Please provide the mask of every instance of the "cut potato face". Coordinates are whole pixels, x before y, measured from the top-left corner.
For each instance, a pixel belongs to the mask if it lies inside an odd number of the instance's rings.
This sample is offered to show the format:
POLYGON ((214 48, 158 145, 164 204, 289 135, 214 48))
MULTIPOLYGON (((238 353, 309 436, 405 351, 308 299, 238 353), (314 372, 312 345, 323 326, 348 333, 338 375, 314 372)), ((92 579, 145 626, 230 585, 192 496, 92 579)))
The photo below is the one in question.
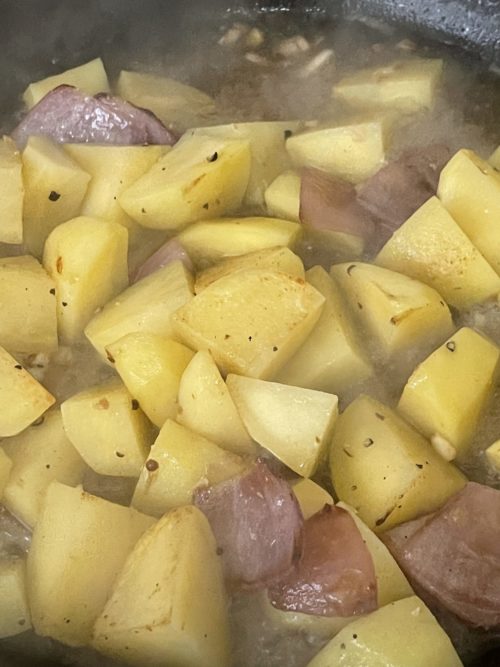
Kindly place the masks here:
POLYGON ((0 139, 0 192, 1 210, 0 233, 0 243, 19 244, 23 242, 23 211, 24 189, 22 174, 22 163, 20 154, 13 140, 5 136, 0 139))
POLYGON ((10 559, 0 560, 0 639, 13 636, 29 630, 31 626, 30 614, 26 592, 26 565, 24 559, 16 558, 8 558, 10 559))
POLYGON ((301 181, 299 172, 292 170, 287 170, 275 178, 275 179, 267 188, 264 195, 267 210, 269 215, 293 221, 299 222, 300 194, 301 181))
POLYGON ((118 579, 108 602, 94 627, 93 645, 104 654, 140 667, 166 665, 189 667, 230 667, 229 631, 226 600, 220 560, 216 553, 216 545, 207 520, 197 508, 190 506, 174 510, 161 519, 139 542, 127 561, 118 579))
POLYGON ((323 509, 326 504, 333 505, 334 501, 330 494, 322 487, 311 479, 303 478, 297 481, 293 485, 293 491, 299 504, 304 520, 306 520, 323 509))

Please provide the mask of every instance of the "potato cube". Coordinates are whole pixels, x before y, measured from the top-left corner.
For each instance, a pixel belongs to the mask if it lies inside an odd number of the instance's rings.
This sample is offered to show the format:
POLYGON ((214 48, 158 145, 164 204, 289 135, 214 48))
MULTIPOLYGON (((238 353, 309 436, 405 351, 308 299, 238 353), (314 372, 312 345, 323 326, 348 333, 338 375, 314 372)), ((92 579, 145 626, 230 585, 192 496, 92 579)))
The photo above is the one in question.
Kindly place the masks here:
POLYGON ((37 419, 57 400, 0 345, 0 404, 3 408, 0 412, 0 438, 15 435, 19 433, 37 419))
POLYGON ((82 216, 62 224, 52 231, 47 240, 44 251, 44 266, 56 285, 57 312, 59 333, 63 342, 70 344, 78 340, 81 336, 85 327, 98 309, 103 307, 110 299, 124 289, 128 282, 127 254, 128 246, 128 237, 127 230, 117 223, 82 216))
POLYGON ((109 84, 106 72, 101 58, 97 58, 82 65, 67 70, 61 73, 30 84, 25 91, 22 98, 29 109, 38 102, 49 92, 60 85, 68 85, 76 87, 88 94, 93 95, 100 92, 109 92, 109 84))
POLYGON ((315 328, 298 351, 281 369, 274 378, 279 382, 332 393, 342 394, 367 379, 373 371, 367 356, 356 339, 354 326, 348 308, 338 287, 322 267, 316 266, 306 272, 306 280, 325 297, 325 306, 315 328))
POLYGON ((193 295, 192 276, 181 261, 174 261, 131 286, 106 305, 103 310, 94 316, 85 329, 85 334, 97 351, 106 359, 106 347, 128 334, 133 332, 154 333, 169 338, 173 337, 174 331, 171 321, 172 314, 191 299, 193 295))
POLYGON ((301 279, 263 269, 254 269, 230 274, 213 283, 176 312, 173 316, 174 329, 184 342, 195 350, 208 349, 223 372, 232 372, 261 378, 273 376, 292 356, 308 336, 320 316, 325 297, 301 279))
POLYGON ((495 270, 500 274, 500 234, 497 223, 500 213, 500 174, 487 162, 478 157, 473 151, 462 149, 456 153, 442 170, 439 181, 438 196, 445 207, 471 241, 495 270))
POLYGON ((54 282, 35 258, 27 256, 0 258, 0 307, 2 314, 0 321, 0 344, 12 353, 29 354, 53 352, 58 347, 55 287, 54 282))
POLYGON ((46 137, 40 136, 31 136, 22 154, 23 174, 25 191, 24 204, 24 242, 28 251, 38 258, 42 257, 45 240, 52 230, 61 223, 78 216, 91 176, 85 171, 59 146, 46 137))
POLYGON ((12 461, 5 451, 5 448, 0 447, 0 498, 2 498, 4 490, 8 482, 9 478, 13 465, 12 461))
POLYGON ((146 173, 122 193, 118 202, 130 216, 143 226, 155 229, 175 230, 197 220, 230 214, 239 208, 247 188, 250 169, 250 151, 248 141, 239 141, 196 135, 186 135, 146 173))
POLYGON ((170 78, 153 74, 121 70, 116 85, 117 94, 137 106, 151 110, 166 126, 178 131, 183 132, 189 128, 205 124, 212 124, 216 110, 214 100, 205 93, 193 87, 170 78))
POLYGON ((404 112, 414 112, 423 109, 430 109, 434 106, 437 88, 442 72, 443 64, 442 60, 414 58, 406 60, 400 60, 384 66, 359 70, 352 75, 346 76, 334 85, 332 92, 333 97, 361 110, 371 109, 394 109, 404 112))
POLYGON ((163 426, 152 448, 139 478, 131 504, 141 511, 154 516, 161 516, 169 509, 191 503, 194 490, 201 485, 213 485, 237 475, 243 471, 244 465, 241 457, 222 449, 212 442, 169 419, 163 426))
POLYGON ((53 481, 48 488, 34 532, 27 562, 27 588, 33 626, 37 634, 51 637, 71 646, 83 646, 90 641, 94 622, 102 611, 110 593, 116 577, 122 568, 128 555, 143 532, 154 523, 153 519, 134 510, 85 493, 80 487, 74 488, 53 481))
POLYGON ((270 216, 287 219, 287 220, 299 222, 300 195, 301 181, 300 174, 296 171, 292 170, 288 170, 279 175, 267 188, 264 195, 267 211, 270 216))
POLYGON ((500 440, 497 440, 487 448, 486 447, 485 453, 486 459, 490 467, 495 474, 500 474, 500 440))
POLYGON ((435 434, 442 436, 454 447, 460 459, 466 455, 480 418, 492 395, 498 374, 498 366, 500 351, 496 345, 472 329, 465 327, 458 331, 419 365, 410 377, 404 389, 397 408, 404 417, 428 438, 435 434))
POLYGON ((21 244, 23 240, 23 210, 24 188, 22 174, 22 163, 20 154, 13 140, 5 136, 0 139, 0 200, 1 204, 0 213, 0 242, 10 244, 21 244))
POLYGON ((53 410, 46 413, 40 423, 37 422, 17 436, 3 441, 3 446, 13 465, 10 477, 4 491, 2 503, 9 511, 27 525, 32 527, 36 524, 43 502, 46 491, 51 482, 56 481, 72 486, 82 483, 86 468, 85 463, 64 432, 60 410, 53 410))
POLYGON ((140 667, 151 667, 159 665, 178 665, 184 667, 230 667, 230 645, 226 598, 220 560, 216 553, 216 544, 207 520, 201 512, 192 505, 171 511, 143 536, 130 556, 116 583, 109 601, 95 624, 93 645, 102 653, 140 667))
POLYGON ((323 509, 325 505, 333 505, 334 501, 330 494, 322 487, 311 479, 306 478, 302 478, 297 481, 292 483, 293 492, 296 497, 300 507, 304 520, 306 520, 323 509))
POLYGON ((370 397, 361 395, 350 404, 338 419, 334 432, 330 456, 330 466, 333 485, 339 499, 353 506, 370 529, 379 532, 437 509, 451 496, 465 485, 466 479, 452 464, 445 461, 420 434, 407 424, 392 410, 370 397))
POLYGON ((437 290, 451 306, 462 309, 484 301, 500 292, 500 278, 461 229, 436 197, 432 197, 426 202, 397 230, 379 253, 375 261, 380 266, 403 273, 427 284, 437 290))
POLYGON ((295 472, 304 477, 312 476, 324 458, 338 414, 338 397, 332 394, 236 375, 227 375, 227 385, 241 418, 252 438, 295 472))
POLYGON ((293 246, 301 232, 301 227, 296 223, 275 218, 255 217, 246 217, 242 218, 229 218, 217 219, 195 223, 179 234, 179 241, 194 262, 205 265, 209 262, 216 262, 226 257, 244 255, 250 252, 283 246, 293 246))
POLYGON ((346 263, 332 267, 331 274, 341 287, 353 312, 367 337, 374 341, 379 353, 386 359, 410 350, 420 349, 431 350, 453 332, 453 323, 450 311, 440 294, 426 284, 402 274, 369 264, 361 263, 346 263))
POLYGON ((137 332, 128 334, 107 347, 108 358, 113 360, 116 369, 130 393, 138 402, 144 412, 156 426, 161 427, 167 418, 173 418, 177 411, 177 397, 181 376, 194 355, 193 351, 179 343, 156 334, 137 332))
POLYGON ((179 408, 177 419, 181 424, 228 450, 241 455, 256 453, 256 447, 243 424, 226 385, 209 351, 202 350, 196 353, 185 369, 180 381, 178 393, 178 402, 179 408))
POLYGON ((113 381, 108 384, 97 386, 74 395, 62 403, 61 410, 65 432, 75 448, 89 467, 99 474, 126 477, 137 477, 148 454, 150 446, 153 440, 152 427, 138 403, 120 382, 113 381))
POLYGON ((356 122, 339 126, 313 130, 292 136, 286 140, 286 148, 295 167, 314 167, 340 177, 353 183, 358 183, 368 178, 381 168, 384 162, 386 145, 388 137, 388 119, 382 117, 371 120, 356 122))
POLYGON ((355 620, 340 631, 313 659, 306 667, 331 667, 338 664, 344 667, 358 667, 363 664, 372 667, 426 667, 433 665, 441 667, 464 667, 448 637, 435 618, 419 598, 413 596, 389 604, 368 615, 355 620))
POLYGON ((26 592, 26 565, 24 560, 19 558, 10 558, 0 560, 0 639, 16 635, 22 633, 31 628, 30 614, 26 592))
POLYGON ((269 269, 276 272, 282 272, 297 278, 305 279, 305 275, 303 263, 299 256, 294 253, 287 247, 278 246, 273 248, 267 248, 263 250, 251 252, 247 254, 224 259, 219 263, 200 272, 197 276, 195 284, 195 293, 199 293, 213 282, 226 275, 236 271, 254 268, 258 268, 269 269))
POLYGON ((264 122, 256 122, 234 123, 191 130, 189 134, 200 134, 217 138, 244 140, 249 142, 251 157, 251 164, 248 184, 243 203, 249 206, 264 208, 264 192, 276 176, 289 166, 289 158, 285 148, 285 138, 289 132, 295 131, 299 125, 298 121, 266 121, 264 122))

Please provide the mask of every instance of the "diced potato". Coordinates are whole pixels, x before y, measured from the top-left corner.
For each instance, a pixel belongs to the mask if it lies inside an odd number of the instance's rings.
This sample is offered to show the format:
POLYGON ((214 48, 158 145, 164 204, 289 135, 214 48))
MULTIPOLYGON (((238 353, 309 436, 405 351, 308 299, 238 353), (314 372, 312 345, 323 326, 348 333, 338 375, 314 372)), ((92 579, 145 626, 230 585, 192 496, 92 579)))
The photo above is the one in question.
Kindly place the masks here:
POLYGON ((56 481, 72 486, 82 483, 86 468, 84 461, 68 439, 64 431, 60 410, 52 410, 45 414, 40 424, 36 423, 17 436, 3 441, 2 445, 11 459, 13 465, 10 477, 4 491, 2 503, 10 512, 31 528, 36 524, 48 486, 51 482, 56 481))
POLYGON ((243 471, 243 463, 241 457, 222 449, 212 442, 169 419, 163 426, 152 448, 139 478, 131 504, 141 511, 154 516, 161 516, 169 509, 192 503, 192 495, 196 488, 202 485, 213 485, 237 475, 243 471))
POLYGON ((132 218, 145 227, 156 229, 176 230, 198 220, 231 214, 239 208, 247 188, 250 169, 250 151, 248 141, 236 141, 197 135, 186 135, 146 173, 122 193, 118 202, 132 218))
POLYGON ((255 269, 228 275, 213 283, 174 314, 173 321, 176 332, 186 344, 196 350, 209 349, 222 371, 263 378, 272 376, 289 360, 311 332, 319 317, 324 304, 324 297, 312 287, 303 281, 284 274, 262 269, 255 269))
POLYGON ((436 453, 429 442, 391 410, 371 397, 361 395, 350 404, 338 419, 334 432, 330 456, 330 464, 333 486, 339 499, 353 506, 363 521, 373 530, 379 532, 437 509, 452 495, 460 490, 466 483, 466 479, 452 464, 447 462, 436 453))
POLYGON ((486 449, 485 452, 486 459, 488 463, 491 468, 495 473, 500 474, 500 440, 497 440, 486 449))
POLYGON ((24 429, 37 419, 55 402, 55 398, 0 345, 0 404, 2 408, 0 412, 0 438, 15 435, 24 429))
POLYGON ((13 464, 11 459, 6 453, 4 448, 0 447, 0 498, 2 498, 3 493, 9 479, 13 464))
POLYGON ((252 438, 295 472, 304 477, 311 477, 324 459, 338 413, 338 397, 332 394, 236 375, 227 375, 227 385, 241 418, 252 438))
POLYGON ((374 341, 379 352, 386 359, 403 352, 422 348, 430 350, 453 332, 453 323, 450 311, 440 294, 426 284, 402 274, 374 265, 362 263, 347 263, 333 266, 330 274, 338 282, 367 337, 374 341))
POLYGON ((391 603, 368 615, 355 620, 343 629, 314 657, 307 667, 332 667, 338 665, 344 667, 389 667, 427 667, 434 665, 441 667, 464 667, 447 635, 421 600, 415 596, 391 603))
POLYGON ((500 350, 494 343, 472 329, 465 327, 458 331, 419 365, 410 377, 404 389, 397 408, 406 419, 427 437, 438 434, 447 440, 456 451, 459 459, 466 455, 480 418, 492 395, 498 374, 498 364, 500 357, 500 350))
POLYGON ((356 122, 335 127, 331 127, 310 131, 292 136, 286 140, 286 148, 295 167, 314 167, 340 177, 353 183, 358 183, 368 178, 381 168, 384 162, 385 156, 385 149, 388 137, 388 119, 382 117, 371 120, 356 122))
POLYGON ((293 221, 299 222, 300 195, 301 181, 300 174, 296 171, 292 170, 288 170, 279 175, 267 188, 264 195, 268 213, 271 216, 282 218, 293 221))
POLYGON ((0 139, 0 200, 1 204, 0 213, 0 242, 10 244, 19 244, 23 242, 23 211, 24 189, 22 174, 22 163, 20 154, 13 140, 5 136, 0 139))
POLYGON ((217 138, 244 140, 249 142, 251 155, 251 163, 249 180, 244 199, 244 204, 257 207, 265 207, 264 194, 266 189, 277 175, 289 166, 289 158, 285 148, 285 137, 290 133, 296 130, 299 125, 299 121, 265 121, 263 122, 256 122, 234 123, 191 130, 191 133, 200 134, 217 138))
POLYGON ((368 378, 373 373, 369 360, 356 340, 354 327, 347 306, 338 287, 322 267, 316 266, 306 272, 306 280, 325 297, 325 306, 315 328, 295 355, 281 369, 276 376, 278 382, 334 393, 343 394, 345 390, 352 388, 368 378))
POLYGON ((174 331, 171 321, 171 315, 193 297, 193 285, 192 276, 181 261, 174 261, 131 286, 106 305, 101 312, 94 316, 85 329, 85 334, 97 351, 106 359, 105 348, 130 332, 154 333, 169 338, 173 337, 174 331))
POLYGON ((37 634, 51 637, 71 646, 83 646, 90 641, 94 622, 102 611, 110 593, 116 577, 122 568, 128 555, 143 532, 154 523, 153 519, 134 510, 85 493, 80 487, 72 488, 54 481, 48 488, 33 535, 27 563, 27 588, 33 626, 37 634))
POLYGON ((228 450, 240 455, 255 454, 256 448, 243 423, 237 411, 228 389, 209 351, 202 350, 197 352, 187 366, 181 378, 178 393, 178 402, 179 408, 177 419, 181 424, 228 450))
POLYGON ((18 558, 9 558, 0 560, 0 639, 16 635, 31 629, 30 613, 26 593, 26 571, 25 560, 18 558))
POLYGON ((179 241, 195 263, 204 264, 216 262, 226 257, 244 255, 251 252, 282 246, 288 247, 294 244, 301 232, 301 227, 296 223, 275 218, 255 217, 246 217, 242 218, 229 218, 217 219, 195 223, 179 234, 179 241))
POLYGON ((128 334, 106 347, 108 359, 112 359, 116 369, 130 393, 138 402, 144 412, 156 426, 161 427, 167 418, 173 418, 177 411, 177 397, 181 376, 194 355, 192 350, 177 342, 152 333, 138 332, 128 334))
POLYGON ((153 74, 121 70, 116 85, 116 91, 118 95, 131 102, 137 106, 151 110, 166 126, 181 132, 195 126, 212 123, 216 113, 215 104, 212 98, 205 93, 193 87, 170 78, 153 74))
POLYGON ((462 149, 455 154, 441 172, 438 190, 438 196, 445 207, 471 241, 495 270, 500 274, 500 232, 497 225, 500 214, 500 175, 495 168, 479 157, 473 151, 462 149))
POLYGON ((500 292, 500 278, 460 228, 437 198, 433 197, 426 202, 396 231, 379 253, 375 261, 380 266, 403 273, 427 284, 437 290, 449 304, 459 309, 468 308, 474 304, 484 301, 500 292))
POLYGON ((59 146, 53 143, 49 138, 41 136, 30 137, 22 155, 24 184, 25 190, 23 220, 24 218, 24 242, 28 251, 38 258, 42 257, 45 240, 52 230, 62 222, 69 220, 78 215, 90 180, 90 175, 85 171, 59 146))
POLYGON ((285 273, 294 277, 304 279, 305 275, 303 263, 299 256, 294 253, 287 247, 278 246, 273 248, 268 248, 224 259, 219 263, 200 272, 197 276, 195 284, 195 293, 199 293, 209 285, 225 275, 241 270, 256 268, 269 269, 273 271, 285 273))
POLYGON ((84 329, 96 311, 101 308, 114 296, 124 289, 128 282, 127 254, 128 248, 128 234, 126 229, 117 223, 81 216, 60 225, 52 231, 45 245, 43 261, 45 268, 56 284, 57 314, 59 334, 63 342, 69 344, 78 340, 82 335, 84 329))
POLYGON ((153 440, 152 428, 144 413, 128 391, 121 383, 114 381, 107 384, 94 387, 76 394, 62 403, 61 410, 65 433, 88 466, 100 475, 105 475, 138 477, 153 440))
POLYGON ((35 258, 27 256, 0 258, 0 307, 2 315, 0 319, 0 344, 12 353, 29 354, 54 351, 58 346, 55 288, 54 282, 35 258))
POLYGON ((197 508, 189 506, 174 510, 165 516, 143 536, 130 556, 114 587, 111 597, 95 625, 93 644, 100 652, 139 667, 165 665, 188 667, 230 667, 229 623, 227 613, 227 602, 219 557, 216 553, 216 545, 207 520, 197 508))
POLYGON ((330 494, 322 487, 311 479, 306 478, 302 478, 292 484, 293 491, 299 504, 303 517, 306 520, 323 509, 325 505, 333 505, 334 501, 330 494))
POLYGON ((79 66, 67 70, 61 73, 30 84, 25 91, 22 98, 29 109, 38 102, 49 92, 60 85, 70 85, 78 88, 90 95, 109 91, 109 84, 106 72, 101 58, 98 58, 79 66))
POLYGON ((395 109, 405 112, 413 112, 423 109, 429 109, 434 106, 437 88, 442 72, 443 64, 441 59, 413 59, 396 61, 392 64, 359 70, 352 75, 345 77, 335 84, 332 91, 333 97, 361 110, 371 109, 395 109))

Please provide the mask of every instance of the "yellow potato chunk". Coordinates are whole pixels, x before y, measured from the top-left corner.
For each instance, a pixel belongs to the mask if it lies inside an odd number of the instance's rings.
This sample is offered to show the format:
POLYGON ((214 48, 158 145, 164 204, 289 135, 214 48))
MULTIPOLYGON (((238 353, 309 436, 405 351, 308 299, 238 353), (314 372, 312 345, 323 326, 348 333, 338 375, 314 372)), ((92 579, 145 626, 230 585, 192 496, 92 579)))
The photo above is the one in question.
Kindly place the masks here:
POLYGON ((301 182, 300 175, 297 171, 291 170, 287 170, 278 176, 266 189, 264 196, 268 214, 272 216, 289 220, 299 222, 300 194, 301 182))
POLYGON ((54 481, 48 488, 38 521, 33 533, 32 542, 27 561, 27 588, 33 626, 37 634, 51 637, 71 646, 83 646, 90 641, 94 622, 102 611, 117 576, 138 539, 155 522, 152 518, 144 515, 131 508, 115 504, 84 492, 81 487, 73 488, 54 481))
POLYGON ((327 392, 341 394, 346 390, 354 387, 369 377, 372 373, 371 365, 356 338, 354 325, 348 307, 337 285, 322 267, 316 266, 306 272, 306 279, 325 299, 325 305, 315 328, 295 355, 281 368, 275 379, 279 382, 327 392))
POLYGON ((228 450, 241 455, 256 453, 256 447, 248 433, 240 417, 225 383, 209 351, 202 350, 196 353, 185 369, 180 381, 178 393, 178 411, 177 420, 183 425, 228 450))
POLYGON ((303 133, 294 135, 287 139, 286 147, 294 166, 299 167, 314 167, 340 177, 353 183, 358 183, 368 178, 381 168, 384 163, 388 129, 388 120, 382 117, 371 120, 356 122, 339 126, 313 130, 303 133))
POLYGON ((114 296, 124 289, 128 282, 127 254, 128 248, 128 234, 126 229, 117 223, 81 216, 60 225, 52 231, 45 244, 43 265, 56 284, 57 315, 59 334, 64 343, 72 343, 81 338, 84 329, 96 311, 101 308, 114 296))
POLYGON ((229 623, 227 613, 227 603, 220 560, 216 553, 216 545, 207 520, 197 508, 188 506, 171 511, 143 536, 128 559, 116 583, 109 601, 95 624, 93 644, 100 652, 139 667, 151 667, 159 665, 178 665, 184 667, 230 667, 229 623))
POLYGON ((345 263, 332 267, 331 274, 341 287, 357 320, 366 333, 367 337, 375 342, 375 346, 385 359, 412 349, 431 349, 453 332, 453 323, 449 309, 439 293, 427 285, 405 275, 374 265, 362 263, 345 263))
POLYGON ((2 498, 3 493, 9 479, 13 464, 12 461, 7 454, 4 447, 0 447, 0 498, 2 498))
POLYGON ((333 505, 334 501, 330 494, 322 487, 311 479, 306 478, 302 478, 292 484, 293 491, 299 504, 304 520, 306 520, 323 509, 325 505, 333 505))
POLYGON ((22 173, 22 163, 20 154, 13 140, 4 135, 0 140, 0 243, 19 244, 23 242, 23 211, 24 189, 22 173))
POLYGON ((0 437, 4 437, 16 435, 36 420, 55 402, 55 398, 0 345, 0 404, 3 408, 0 412, 0 437))
POLYGON ((174 334, 171 318, 172 314, 191 299, 193 295, 192 276, 181 261, 175 261, 144 278, 128 288, 105 306, 102 311, 95 315, 85 329, 85 334, 97 351, 106 359, 106 347, 131 332, 155 333, 170 339, 174 334))
POLYGON ((434 665, 441 667, 464 667, 449 638, 428 609, 419 598, 413 596, 389 604, 370 614, 355 620, 344 628, 314 657, 307 667, 332 667, 338 665, 344 667, 389 667, 427 667, 434 665))
POLYGON ((414 112, 423 109, 429 109, 434 106, 438 84, 441 77, 443 65, 442 60, 414 58, 406 60, 400 60, 384 66, 359 70, 352 75, 346 76, 334 85, 332 92, 333 97, 361 110, 371 109, 394 109, 404 112, 414 112))
POLYGON ((138 402, 144 412, 156 426, 161 427, 167 418, 173 418, 177 411, 177 397, 181 376, 194 354, 192 350, 177 342, 152 333, 137 332, 128 334, 106 348, 108 357, 112 359, 116 369, 130 393, 138 402))
POLYGON ((319 318, 325 298, 316 290, 302 280, 284 274, 262 269, 256 269, 229 274, 209 286, 174 314, 173 321, 176 332, 185 343, 195 350, 205 349, 210 350, 218 366, 225 372, 232 372, 253 377, 266 378, 272 376, 296 351, 308 336, 319 318))
POLYGON ((379 532, 437 509, 452 495, 461 489, 466 483, 466 478, 450 463, 441 458, 427 441, 393 411, 369 396, 361 395, 350 404, 338 419, 334 432, 330 455, 330 466, 333 485, 338 498, 354 507, 368 527, 379 532))
POLYGON ((435 196, 426 202, 397 230, 379 253, 375 261, 380 266, 403 273, 427 284, 437 290, 451 306, 462 309, 484 301, 500 292, 500 278, 435 196))
POLYGON ((304 477, 312 476, 324 458, 338 414, 338 397, 332 394, 231 374, 227 378, 227 385, 241 418, 252 438, 295 472, 304 477))
POLYGON ((214 443, 173 421, 168 419, 163 426, 153 446, 139 478, 131 504, 141 511, 154 516, 162 516, 168 509, 192 503, 193 491, 201 485, 213 485, 237 475, 243 471, 243 462, 240 457, 219 447, 214 443))
POLYGON ((61 223, 76 217, 79 213, 91 176, 85 171, 59 146, 46 137, 40 136, 31 136, 22 155, 24 184, 25 190, 23 219, 24 223, 24 242, 28 251, 38 258, 42 257, 45 240, 52 230, 61 223))
POLYGON ((156 229, 176 230, 194 221, 230 214, 238 209, 242 201, 247 187, 250 170, 250 151, 248 141, 239 141, 196 135, 186 135, 146 173, 122 193, 118 201, 128 215, 145 227, 156 229))
POLYGON ((495 473, 500 474, 500 439, 491 444, 485 451, 485 456, 488 463, 490 467, 495 473))
POLYGON ((137 477, 148 454, 153 438, 151 425, 137 402, 120 382, 113 381, 108 384, 97 386, 74 395, 62 403, 61 410, 65 433, 88 466, 101 475, 126 476, 137 477))
POLYGON ((495 270, 500 274, 500 232, 497 225, 500 214, 500 174, 487 162, 483 160, 472 151, 463 149, 455 154, 441 172, 438 190, 438 196, 444 206, 476 247, 495 270))
POLYGON ((0 344, 12 353, 29 354, 54 352, 58 345, 55 286, 54 282, 36 259, 30 256, 0 258, 0 309, 2 315, 0 319, 0 344))
POLYGON ((410 377, 404 389, 397 408, 406 419, 428 438, 436 434, 446 439, 456 451, 458 458, 466 455, 480 418, 492 395, 498 373, 500 350, 494 343, 472 329, 465 327, 458 331, 419 365, 410 377))
POLYGON ((9 511, 28 526, 33 527, 37 522, 47 488, 51 482, 56 481, 72 486, 82 483, 86 468, 85 463, 66 435, 59 410, 52 410, 45 414, 40 424, 36 423, 18 435, 2 442, 4 448, 11 460, 13 465, 10 477, 5 488, 2 503, 9 511))
POLYGON ((257 217, 245 217, 243 218, 229 218, 199 222, 190 226, 178 235, 179 241, 194 262, 199 263, 217 262, 226 257, 244 255, 251 252, 273 248, 280 246, 292 246, 298 238, 301 232, 301 227, 296 223, 275 218, 257 217))
POLYGON ((165 125, 178 131, 183 132, 189 128, 205 124, 212 124, 216 112, 214 100, 210 96, 198 89, 170 78, 153 74, 121 70, 116 85, 116 91, 118 95, 138 106, 152 111, 165 125))
POLYGON ((26 571, 25 560, 18 558, 9 558, 0 560, 0 639, 16 635, 31 629, 30 613, 26 593, 26 571))
POLYGON ((60 85, 68 85, 76 87, 88 94, 93 95, 100 92, 109 92, 109 84, 106 72, 101 58, 97 58, 84 64, 30 84, 25 91, 22 98, 29 109, 38 102, 50 91, 60 85))

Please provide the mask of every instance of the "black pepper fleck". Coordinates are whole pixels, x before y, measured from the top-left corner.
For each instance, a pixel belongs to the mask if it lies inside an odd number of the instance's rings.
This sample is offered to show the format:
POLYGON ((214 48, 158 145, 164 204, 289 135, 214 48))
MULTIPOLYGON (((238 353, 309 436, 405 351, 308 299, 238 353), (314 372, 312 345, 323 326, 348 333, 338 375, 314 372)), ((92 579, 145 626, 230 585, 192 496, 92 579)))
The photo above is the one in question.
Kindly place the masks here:
POLYGON ((159 468, 159 464, 156 460, 152 459, 148 459, 145 464, 146 469, 150 472, 154 472, 155 471, 159 468))
POLYGON ((204 205, 203 203, 203 208, 206 210, 208 210, 209 206, 209 203, 205 203, 204 205))
POLYGON ((446 343, 446 347, 450 352, 454 352, 456 349, 456 343, 453 341, 448 341, 450 342, 446 343))
POLYGON ((375 416, 380 420, 383 421, 385 420, 385 416, 377 412, 375 412, 375 416))
POLYGON ((16 364, 14 367, 15 369, 22 370, 22 366, 20 364, 16 364))
POLYGON ((65 307, 69 304, 68 303, 63 301, 62 304, 63 307, 65 307))
POLYGON ((111 363, 115 363, 115 359, 114 358, 109 351, 106 350, 106 356, 109 362, 111 363))
POLYGON ((131 404, 132 410, 138 410, 139 408, 139 403, 137 399, 132 399, 131 404))
POLYGON ((278 347, 277 346, 273 346, 273 348, 272 348, 274 352, 278 351, 278 347))
POLYGON ((48 198, 50 201, 54 202, 58 201, 61 196, 58 192, 52 190, 49 195, 48 198))
POLYGON ((366 449, 374 444, 374 440, 372 438, 367 438, 363 443, 363 445, 366 449))
POLYGON ((351 275, 352 270, 354 269, 356 265, 354 264, 350 264, 352 265, 348 266, 346 271, 348 275, 351 275))
POLYGON ((423 464, 421 464, 417 463, 416 466, 417 468, 421 469, 423 468, 423 464))
POLYGON ((56 293, 56 292, 55 288, 52 288, 49 290, 50 294, 55 295, 56 293))
POLYGON ((212 155, 207 158, 207 161, 210 163, 215 162, 218 158, 218 153, 217 151, 212 154, 212 155))
POLYGON ((116 451, 115 454, 118 458, 124 458, 125 456, 126 455, 120 452, 116 451))
POLYGON ((219 557, 220 556, 223 554, 223 548, 221 547, 217 547, 216 549, 216 553, 219 557))
POLYGON ((348 457, 353 458, 353 454, 350 452, 345 448, 343 448, 344 453, 348 456, 348 457))
POLYGON ((288 129, 285 129, 284 132, 284 139, 286 140, 292 136, 293 134, 292 130, 288 129))

